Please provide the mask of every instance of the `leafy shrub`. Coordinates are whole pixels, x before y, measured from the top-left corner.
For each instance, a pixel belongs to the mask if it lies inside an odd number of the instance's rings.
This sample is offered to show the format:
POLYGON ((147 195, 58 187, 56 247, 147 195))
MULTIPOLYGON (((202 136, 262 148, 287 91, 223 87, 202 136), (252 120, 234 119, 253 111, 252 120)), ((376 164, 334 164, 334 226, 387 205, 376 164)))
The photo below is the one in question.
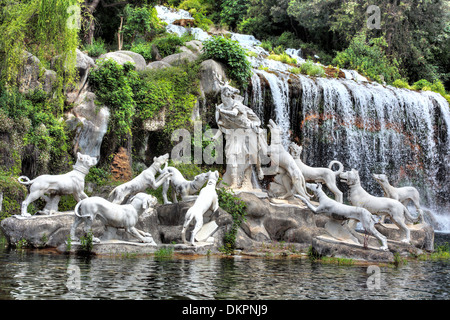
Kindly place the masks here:
POLYGON ((122 32, 129 43, 133 43, 138 36, 142 37, 146 40, 151 40, 155 35, 165 32, 164 23, 159 20, 156 9, 153 7, 144 6, 140 7, 136 6, 132 6, 129 4, 124 7, 124 14, 125 18, 122 32))
POLYGON ((109 107, 111 111, 110 122, 108 128, 108 133, 113 133, 118 139, 119 144, 125 141, 131 136, 131 130, 132 120, 135 113, 135 102, 133 98, 133 93, 128 80, 129 73, 135 73, 133 64, 127 63, 123 66, 111 59, 103 59, 97 62, 98 68, 92 71, 89 76, 89 81, 99 101, 109 107))
POLYGON ((139 54, 142 55, 145 60, 148 61, 152 60, 152 47, 151 43, 144 43, 140 42, 142 43, 133 44, 129 51, 131 51, 139 54))
POLYGON ((291 58, 289 55, 284 52, 281 54, 272 54, 267 57, 267 59, 270 59, 282 62, 288 64, 297 64, 297 60, 295 58, 291 58))
POLYGON ((98 57, 103 54, 107 53, 107 48, 106 50, 105 44, 103 39, 99 38, 100 39, 94 39, 93 43, 91 44, 85 45, 84 48, 87 52, 89 56, 94 57, 98 57))
POLYGON ((341 68, 348 68, 356 70, 373 80, 380 82, 384 79, 388 83, 394 83, 392 82, 401 77, 398 69, 398 63, 396 59, 389 59, 385 53, 385 48, 387 48, 387 43, 383 37, 367 40, 366 36, 363 32, 354 37, 347 49, 338 53, 333 61, 333 64, 341 68))
POLYGON ((248 0, 224 0, 222 3, 222 10, 220 14, 221 21, 228 25, 231 29, 235 29, 239 23, 243 20, 249 6, 248 0))
POLYGON ((397 79, 391 84, 395 87, 400 88, 411 89, 411 88, 406 80, 398 79, 397 79))
POLYGON ((416 90, 431 91, 433 84, 429 82, 429 81, 425 79, 421 79, 413 84, 412 88, 416 90))
POLYGON ((314 63, 313 61, 309 60, 308 59, 305 63, 301 64, 298 70, 300 73, 315 77, 321 77, 325 76, 325 71, 323 67, 314 63))
POLYGON ((224 241, 224 247, 220 250, 227 254, 232 254, 236 246, 235 244, 236 236, 241 224, 245 221, 246 209, 246 204, 242 200, 235 196, 234 192, 223 188, 218 189, 217 191, 219 203, 219 207, 231 214, 233 219, 232 225, 230 230, 225 234, 224 241))
POLYGON ((268 40, 264 40, 262 41, 260 46, 265 50, 269 52, 271 52, 273 50, 272 43, 268 40))
POLYGON ((247 59, 245 50, 241 47, 237 41, 217 36, 203 42, 203 46, 204 53, 202 58, 207 59, 213 59, 224 63, 228 68, 227 72, 230 78, 236 81, 241 86, 246 86, 248 79, 251 75, 251 65, 247 59))
POLYGON ((179 48, 179 46, 180 46, 184 45, 185 41, 183 37, 179 37, 178 35, 174 34, 169 34, 164 37, 159 38, 155 39, 152 43, 156 46, 162 58, 163 58, 170 55, 181 52, 179 48))
POLYGON ((21 203, 25 198, 27 194, 27 188, 19 183, 16 178, 4 172, 0 171, 0 192, 3 193, 2 209, 0 212, 0 221, 6 218, 16 214, 20 214, 21 208, 21 203))

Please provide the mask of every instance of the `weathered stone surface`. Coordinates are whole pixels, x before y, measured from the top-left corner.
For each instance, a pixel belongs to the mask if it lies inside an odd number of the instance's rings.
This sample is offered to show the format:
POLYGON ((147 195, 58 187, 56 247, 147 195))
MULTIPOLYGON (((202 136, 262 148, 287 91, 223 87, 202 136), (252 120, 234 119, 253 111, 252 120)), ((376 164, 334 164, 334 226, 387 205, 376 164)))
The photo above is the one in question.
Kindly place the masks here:
MULTIPOLYGON (((411 244, 418 248, 430 251, 434 251, 434 230, 429 224, 423 223, 422 224, 408 225, 411 233, 411 244)), ((399 241, 403 239, 404 235, 402 231, 398 227, 393 224, 376 224, 375 226, 378 231, 385 236, 390 240, 395 240, 399 241)))
POLYGON ((283 241, 291 243, 300 243, 306 247, 310 245, 312 237, 319 234, 323 231, 316 226, 314 214, 301 203, 291 204, 275 204, 270 202, 268 198, 261 198, 251 193, 242 192, 237 196, 247 204, 247 210, 246 221, 241 226, 242 232, 238 233, 237 240, 237 247, 243 249, 256 246, 258 242, 279 241, 283 241))
POLYGON ((202 93, 207 94, 205 95, 211 94, 215 95, 221 93, 221 83, 217 80, 224 81, 228 80, 225 72, 226 68, 223 64, 211 59, 203 61, 200 65, 200 81, 201 89, 202 93), (221 79, 217 79, 218 76, 221 79))
POLYGON ((81 102, 72 109, 70 113, 67 114, 67 123, 69 130, 75 130, 76 132, 74 140, 74 151, 80 151, 80 152, 97 158, 100 154, 100 148, 105 134, 107 130, 110 113, 108 108, 104 106, 100 108, 95 104, 95 94, 91 92, 87 92, 83 94, 81 102))
POLYGON ((166 68, 172 66, 168 63, 163 61, 156 61, 149 63, 146 68, 152 70, 152 69, 156 70, 166 68))
POLYGON ((190 41, 185 43, 185 46, 195 53, 202 53, 203 48, 203 44, 201 41, 197 40, 192 40, 190 41))
POLYGON ((379 250, 377 247, 370 246, 364 249, 363 245, 347 242, 339 241, 329 236, 322 235, 312 238, 312 247, 315 252, 322 256, 360 260, 371 262, 394 262, 394 256, 392 252, 379 250))
POLYGON ((183 52, 171 55, 170 55, 162 59, 161 61, 165 62, 173 66, 176 66, 197 60, 197 56, 191 52, 183 52))
POLYGON ((130 51, 125 51, 121 50, 123 51, 116 51, 116 53, 119 53, 124 54, 130 56, 133 60, 135 64, 137 72, 145 69, 147 65, 145 60, 143 56, 137 53, 130 51))
MULTIPOLYGON (((28 245, 34 247, 56 247, 67 240, 70 233, 70 228, 74 220, 74 215, 73 211, 68 213, 61 213, 49 216, 45 215, 37 215, 27 218, 23 218, 19 216, 13 216, 5 219, 1 222, 0 227, 8 242, 13 245, 17 245, 22 239, 26 240, 28 245)), ((98 221, 96 221, 93 226, 93 233, 100 236, 103 232, 103 225, 98 221)), ((82 236, 83 232, 81 228, 77 231, 77 236, 82 236)))
POLYGON ((20 93, 27 93, 30 91, 41 89, 48 93, 52 91, 53 84, 56 80, 56 72, 52 70, 46 70, 41 64, 40 60, 29 52, 25 52, 23 68, 19 72, 18 78, 19 88, 20 93))
POLYGON ((135 63, 134 59, 130 56, 124 53, 118 52, 110 52, 100 56, 96 61, 98 64, 98 61, 109 59, 111 59, 118 63, 118 64, 123 65, 127 62, 135 63))

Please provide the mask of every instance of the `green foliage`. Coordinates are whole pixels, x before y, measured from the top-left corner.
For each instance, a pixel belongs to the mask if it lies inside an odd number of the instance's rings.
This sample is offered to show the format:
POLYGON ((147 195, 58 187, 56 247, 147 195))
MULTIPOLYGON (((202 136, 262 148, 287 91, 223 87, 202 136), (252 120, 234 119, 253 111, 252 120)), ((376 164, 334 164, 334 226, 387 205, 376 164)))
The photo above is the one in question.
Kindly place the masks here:
POLYGON ((157 10, 153 7, 145 6, 139 7, 128 4, 124 10, 124 23, 122 32, 124 36, 125 41, 129 43, 133 44, 137 37, 140 37, 146 40, 152 39, 155 36, 164 32, 164 25, 157 16, 157 10))
POLYGON ((7 171, 14 175, 19 175, 21 171, 21 165, 25 156, 31 157, 31 154, 25 154, 24 148, 31 145, 35 151, 38 151, 37 158, 32 160, 35 164, 36 171, 33 173, 42 172, 47 172, 53 170, 59 171, 64 160, 68 157, 68 140, 65 123, 62 119, 62 115, 53 97, 40 90, 31 91, 27 95, 19 93, 17 89, 10 89, 9 91, 0 86, 0 132, 4 132, 9 138, 9 145, 4 145, 0 141, 0 148, 2 156, 0 156, 0 169, 7 171))
POLYGON ((106 50, 105 44, 103 39, 99 38, 100 39, 94 39, 92 44, 88 44, 84 46, 84 49, 90 57, 98 57, 102 55, 103 54, 107 53, 107 48, 106 50))
POLYGON ((222 252, 228 254, 233 254, 235 247, 236 236, 241 224, 245 221, 246 209, 246 204, 233 193, 234 192, 223 187, 217 190, 219 202, 219 207, 228 212, 232 216, 233 220, 231 228, 225 235, 224 240, 224 245, 221 249, 222 252))
POLYGON ((406 80, 401 79, 397 79, 391 84, 395 87, 400 88, 411 89, 411 88, 406 80))
POLYGON ((174 249, 170 247, 168 248, 162 248, 158 249, 155 253, 154 252, 155 258, 161 259, 165 259, 172 258, 174 253, 174 249))
POLYGON ((175 34, 168 34, 165 36, 160 38, 154 39, 153 43, 157 48, 162 58, 163 58, 170 55, 181 52, 179 48, 179 46, 180 46, 184 45, 185 41, 185 39, 175 34))
POLYGON ((227 72, 230 78, 236 81, 241 86, 246 86, 248 79, 251 75, 251 65, 247 59, 245 50, 240 46, 238 42, 233 40, 222 37, 217 37, 217 36, 203 42, 203 46, 204 53, 202 58, 207 59, 213 59, 224 63, 228 68, 227 72))
POLYGON ((25 50, 30 52, 39 58, 44 65, 48 66, 52 57, 59 56, 62 63, 56 63, 54 67, 58 77, 54 84, 58 102, 62 107, 63 99, 63 90, 66 86, 75 83, 76 75, 75 65, 76 59, 76 49, 78 45, 78 30, 69 23, 73 20, 72 11, 68 7, 79 5, 80 0, 39 0, 17 1, 1 0, 0 41, 1 52, 0 67, 2 80, 12 87, 17 87, 17 80, 24 57, 25 50))
POLYGON ((297 64, 297 60, 295 58, 291 58, 289 55, 284 52, 280 54, 272 54, 267 57, 267 59, 270 59, 282 62, 288 64, 297 64))
POLYGON ((27 194, 27 188, 19 183, 17 180, 17 177, 11 176, 4 172, 0 171, 0 192, 3 194, 2 209, 0 213, 0 221, 6 218, 16 214, 20 214, 21 208, 21 203, 25 198, 27 194))
POLYGON ((237 25, 243 20, 248 8, 248 0, 225 0, 222 4, 222 10, 220 14, 221 20, 226 24, 232 29, 236 29, 237 25))
POLYGON ((127 63, 123 66, 111 59, 106 59, 97 62, 98 68, 92 71, 89 76, 90 85, 96 94, 98 101, 110 108, 111 114, 110 123, 108 127, 108 132, 113 132, 118 139, 119 143, 125 142, 131 135, 131 127, 136 104, 133 98, 134 94, 130 85, 129 78, 137 75, 132 64, 127 63))
POLYGON ((301 64, 300 67, 296 68, 292 68, 290 71, 295 74, 299 74, 300 73, 311 76, 316 77, 324 77, 325 75, 325 71, 323 67, 314 63, 313 61, 309 60, 307 60, 307 61, 301 64))
POLYGON ((354 37, 349 47, 345 50, 338 53, 333 61, 334 64, 341 68, 348 68, 356 70, 373 80, 380 82, 384 79, 387 83, 391 83, 400 77, 397 60, 388 58, 385 51, 387 44, 383 37, 367 40, 365 33, 361 33, 354 37))
POLYGON ((130 51, 137 53, 143 56, 143 58, 147 61, 151 61, 152 59, 152 44, 147 42, 142 42, 138 43, 135 43, 131 46, 130 51))
POLYGON ((92 252, 93 246, 93 235, 92 231, 89 231, 87 234, 81 237, 80 236, 80 241, 81 251, 84 253, 89 254, 92 252))

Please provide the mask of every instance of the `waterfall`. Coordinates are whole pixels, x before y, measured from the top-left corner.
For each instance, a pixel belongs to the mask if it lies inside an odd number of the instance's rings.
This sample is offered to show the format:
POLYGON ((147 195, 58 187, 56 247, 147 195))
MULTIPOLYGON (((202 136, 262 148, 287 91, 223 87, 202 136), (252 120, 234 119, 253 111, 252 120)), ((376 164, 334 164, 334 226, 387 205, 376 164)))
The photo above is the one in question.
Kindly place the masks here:
POLYGON ((287 148, 291 140, 290 137, 290 129, 289 106, 289 91, 288 76, 282 73, 276 74, 268 72, 261 70, 253 70, 257 73, 260 74, 268 81, 272 95, 273 103, 274 107, 273 112, 274 112, 274 116, 273 120, 277 123, 281 130, 282 139, 282 143, 285 148, 287 148))
MULTIPOLYGON (((302 75, 288 75, 282 72, 270 72, 255 70, 262 78, 268 80, 265 89, 263 80, 252 76, 252 87, 254 91, 250 93, 252 107, 258 112, 262 109, 272 117, 280 126, 285 134, 284 146, 295 138, 303 145, 302 159, 307 165, 326 168, 332 159, 340 160, 344 165, 346 170, 355 169, 359 170, 362 186, 370 193, 377 196, 383 196, 382 189, 372 177, 372 173, 383 173, 388 176, 392 185, 397 187, 409 185, 416 187, 420 192, 422 206, 436 212, 436 219, 442 218, 444 229, 450 230, 449 220, 450 204, 448 197, 450 190, 450 114, 448 102, 439 94, 427 91, 420 92, 367 82, 358 82, 346 79, 314 78, 302 75), (265 101, 260 105, 260 93, 267 89, 271 94, 273 101, 265 101), (300 89, 294 90, 288 88, 294 86, 294 81, 300 89), (289 130, 294 134, 289 137, 289 130), (290 118, 292 114, 299 116, 290 118)), ((344 191, 346 186, 339 182, 339 187, 344 191)))

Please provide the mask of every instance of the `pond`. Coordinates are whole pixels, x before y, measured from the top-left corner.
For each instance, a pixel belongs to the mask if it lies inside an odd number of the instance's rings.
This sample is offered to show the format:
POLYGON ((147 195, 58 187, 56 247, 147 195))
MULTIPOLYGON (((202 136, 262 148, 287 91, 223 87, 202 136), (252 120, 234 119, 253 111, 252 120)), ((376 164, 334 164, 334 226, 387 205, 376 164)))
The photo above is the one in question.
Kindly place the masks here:
MULTIPOLYGON (((368 266, 342 266, 312 262, 305 258, 281 258, 277 259, 241 257, 224 258, 213 256, 194 257, 190 256, 179 256, 163 259, 152 256, 140 257, 90 257, 62 255, 46 250, 7 249, 3 241, 0 250, 0 300, 13 299, 21 300, 40 299, 60 300, 73 299, 106 299, 110 300, 139 299, 191 299, 198 300, 227 299, 249 300, 360 299, 368 300, 375 299, 427 299, 438 300, 450 298, 450 276, 449 269, 450 261, 411 261, 399 267, 379 267, 377 276, 379 280, 377 287, 368 278, 376 274, 368 271, 368 266)), ((450 242, 450 234, 436 233, 436 243, 450 242)))

